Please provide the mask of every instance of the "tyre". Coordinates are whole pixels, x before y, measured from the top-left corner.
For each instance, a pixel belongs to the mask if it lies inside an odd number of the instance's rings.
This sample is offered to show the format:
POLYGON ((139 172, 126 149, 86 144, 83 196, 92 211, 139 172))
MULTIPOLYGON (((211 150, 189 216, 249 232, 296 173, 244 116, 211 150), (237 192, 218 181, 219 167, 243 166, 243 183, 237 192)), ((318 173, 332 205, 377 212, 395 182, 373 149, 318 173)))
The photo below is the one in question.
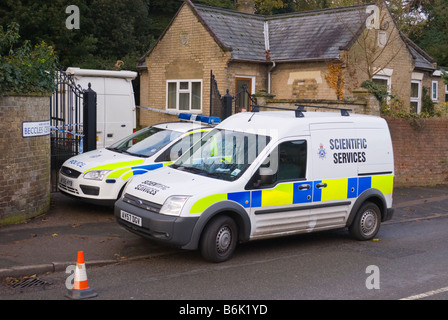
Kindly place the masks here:
POLYGON ((200 244, 200 250, 202 255, 205 260, 213 262, 223 262, 229 259, 234 253, 238 240, 238 229, 236 223, 231 217, 225 216, 219 216, 210 221, 206 227, 203 233, 200 244))
POLYGON ((356 215, 354 220, 349 229, 351 236, 358 240, 364 241, 373 239, 375 237, 379 230, 381 222, 381 214, 380 210, 377 205, 371 202, 366 202, 361 206, 356 215))

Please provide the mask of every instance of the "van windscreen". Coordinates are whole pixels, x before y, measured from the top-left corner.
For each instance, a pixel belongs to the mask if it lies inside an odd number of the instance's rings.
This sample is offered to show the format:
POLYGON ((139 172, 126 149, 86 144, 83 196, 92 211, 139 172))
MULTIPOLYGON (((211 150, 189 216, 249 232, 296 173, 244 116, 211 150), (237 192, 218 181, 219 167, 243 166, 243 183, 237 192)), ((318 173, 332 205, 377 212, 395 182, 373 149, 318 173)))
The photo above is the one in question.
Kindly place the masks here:
POLYGON ((197 174, 204 175, 223 180, 232 181, 240 177, 258 156, 269 142, 271 138, 268 136, 245 132, 219 129, 215 129, 207 135, 174 163, 171 167, 179 170, 191 172, 197 174))

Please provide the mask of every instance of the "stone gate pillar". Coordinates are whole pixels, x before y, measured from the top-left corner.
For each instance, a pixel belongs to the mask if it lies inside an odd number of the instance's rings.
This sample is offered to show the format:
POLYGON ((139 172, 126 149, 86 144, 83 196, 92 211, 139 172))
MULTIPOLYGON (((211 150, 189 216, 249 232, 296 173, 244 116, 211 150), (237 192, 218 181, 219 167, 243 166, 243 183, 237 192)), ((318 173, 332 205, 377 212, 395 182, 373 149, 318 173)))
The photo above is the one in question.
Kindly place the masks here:
POLYGON ((49 97, 21 96, 11 96, 7 97, 0 97, 0 226, 23 222, 30 218, 46 213, 49 209, 50 203, 50 163, 51 156, 50 139, 50 116, 49 97))

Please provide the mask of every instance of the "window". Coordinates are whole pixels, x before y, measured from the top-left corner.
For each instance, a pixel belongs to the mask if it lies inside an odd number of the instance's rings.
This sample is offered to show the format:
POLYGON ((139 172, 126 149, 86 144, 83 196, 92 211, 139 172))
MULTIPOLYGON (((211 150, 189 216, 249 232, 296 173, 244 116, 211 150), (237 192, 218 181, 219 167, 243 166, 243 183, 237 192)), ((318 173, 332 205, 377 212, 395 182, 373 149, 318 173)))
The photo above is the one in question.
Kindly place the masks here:
POLYGON ((168 80, 167 83, 167 110, 192 111, 201 111, 202 101, 202 80, 168 80))
POLYGON ((271 169, 273 173, 273 184, 283 181, 292 180, 301 180, 305 179, 306 173, 307 143, 305 140, 299 140, 297 141, 290 141, 282 143, 277 147, 274 150, 268 157, 262 167, 271 169))
POLYGON ((389 96, 391 92, 391 80, 390 76, 382 75, 375 75, 374 77, 373 75, 372 81, 386 90, 388 94, 387 99, 388 104, 390 99, 390 97, 389 96))
POLYGON ((448 102, 448 85, 445 85, 445 102, 448 102))
POLYGON ((134 134, 119 141, 107 148, 108 149, 116 152, 129 154, 141 157, 148 157, 152 156, 172 141, 178 138, 181 134, 180 132, 164 129, 153 127, 149 127, 139 131, 134 134))
POLYGON ((412 80, 411 83, 411 88, 410 107, 410 111, 414 113, 420 113, 421 111, 421 82, 418 80, 412 80))
POLYGON ((270 141, 270 137, 242 131, 215 129, 205 136, 197 143, 180 157, 171 167, 178 170, 191 172, 195 174, 202 175, 218 179, 230 181, 238 179, 253 162, 270 141))
POLYGON ((437 101, 438 99, 438 81, 432 81, 432 94, 431 92, 432 99, 433 101, 437 101))
POLYGON ((174 161, 178 159, 183 153, 191 147, 198 141, 207 133, 210 132, 207 130, 196 130, 195 132, 189 133, 177 142, 165 150, 154 162, 161 162, 174 161))

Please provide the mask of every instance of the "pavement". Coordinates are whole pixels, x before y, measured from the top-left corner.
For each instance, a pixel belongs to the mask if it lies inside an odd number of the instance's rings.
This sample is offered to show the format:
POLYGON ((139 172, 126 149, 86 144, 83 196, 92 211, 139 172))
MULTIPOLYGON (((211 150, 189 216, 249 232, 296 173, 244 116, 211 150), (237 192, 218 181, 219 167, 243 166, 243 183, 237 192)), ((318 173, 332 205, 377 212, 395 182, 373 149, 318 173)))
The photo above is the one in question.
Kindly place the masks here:
MULTIPOLYGON (((91 205, 65 196, 59 193, 52 193, 50 211, 44 215, 22 224, 0 227, 0 278, 29 276, 61 271, 65 271, 68 265, 75 265, 78 251, 84 251, 86 267, 111 264, 127 261, 145 259, 162 255, 172 254, 180 250, 152 242, 127 231, 116 223, 113 213, 113 208, 91 205)), ((394 217, 387 224, 448 216, 448 185, 438 187, 398 188, 394 190, 394 217)))

